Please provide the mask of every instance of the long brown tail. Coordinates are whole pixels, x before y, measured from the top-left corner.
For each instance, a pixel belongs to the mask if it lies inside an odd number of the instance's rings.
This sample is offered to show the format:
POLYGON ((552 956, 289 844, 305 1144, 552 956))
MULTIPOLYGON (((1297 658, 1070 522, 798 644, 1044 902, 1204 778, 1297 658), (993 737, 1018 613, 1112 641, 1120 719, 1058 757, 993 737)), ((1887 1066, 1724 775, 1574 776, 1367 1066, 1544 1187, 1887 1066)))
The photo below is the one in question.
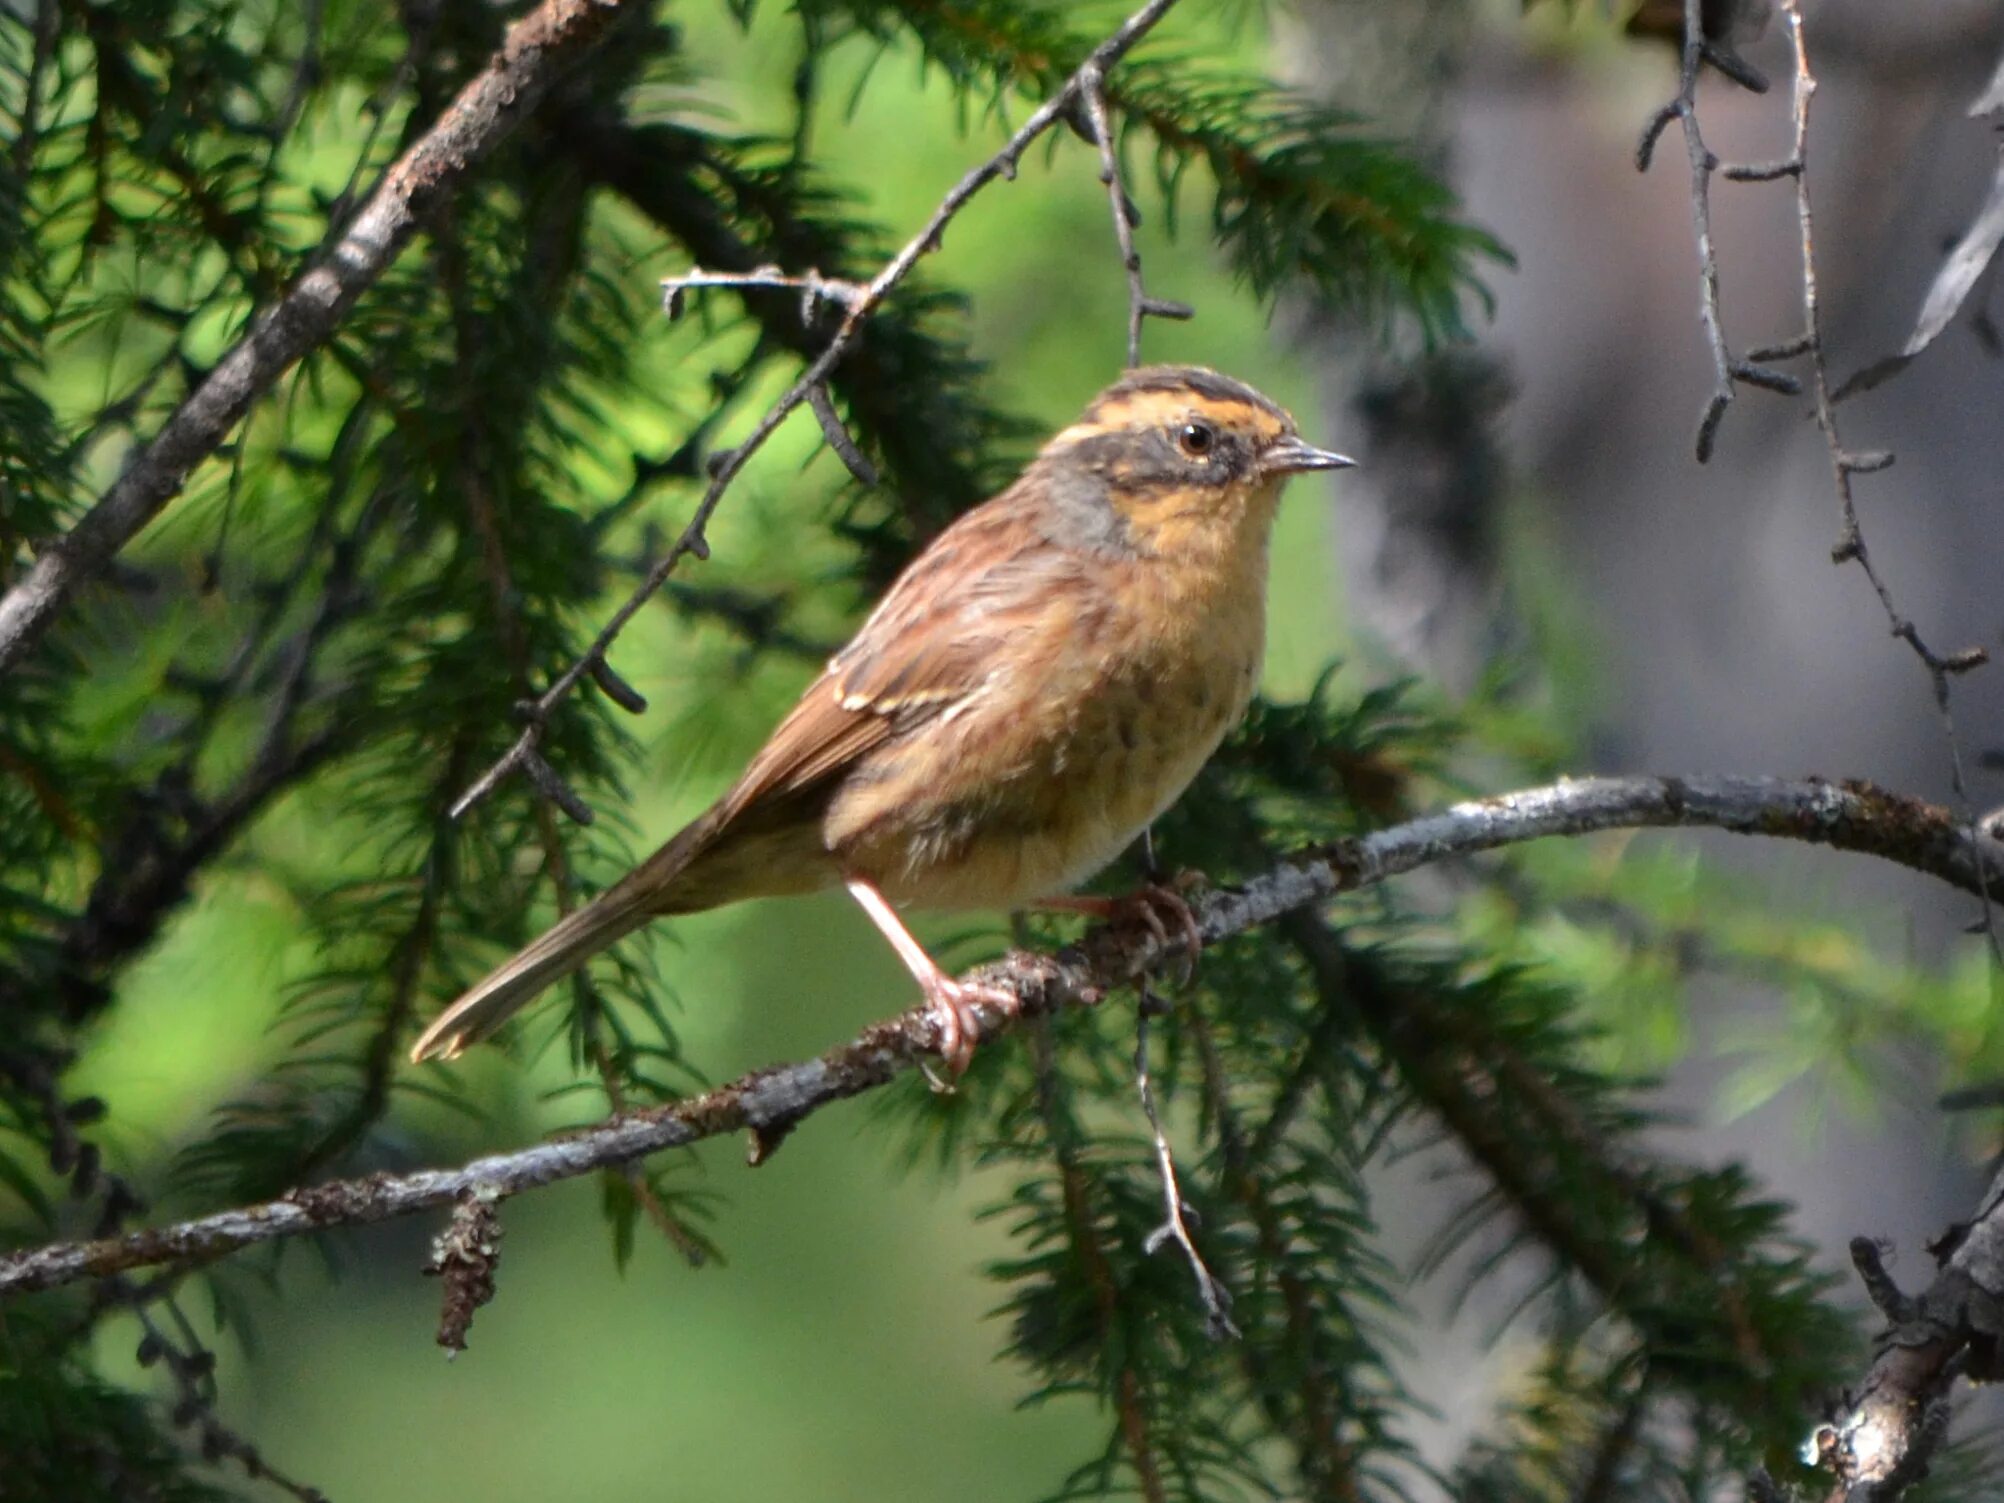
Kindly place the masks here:
POLYGON ((437 1057, 449 1059, 494 1033, 500 1025, 557 980, 575 970, 599 952, 666 911, 686 910, 689 905, 675 901, 674 884, 693 860, 705 850, 721 827, 716 810, 696 819, 647 860, 591 902, 569 914, 453 1002, 421 1035, 410 1052, 414 1063, 437 1057))

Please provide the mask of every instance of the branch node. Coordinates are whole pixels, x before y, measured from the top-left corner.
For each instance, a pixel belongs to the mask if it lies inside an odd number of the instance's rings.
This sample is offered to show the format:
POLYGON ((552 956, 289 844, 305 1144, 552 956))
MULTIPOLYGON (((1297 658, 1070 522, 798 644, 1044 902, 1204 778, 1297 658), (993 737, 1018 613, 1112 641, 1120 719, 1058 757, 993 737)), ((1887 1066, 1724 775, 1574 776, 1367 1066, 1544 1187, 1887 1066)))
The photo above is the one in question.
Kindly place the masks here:
POLYGON ((1749 350, 1745 358, 1752 362, 1766 362, 1794 358, 1811 353, 1816 349, 1816 342, 1811 335, 1804 333, 1788 340, 1749 350))
POLYGON ((556 805, 572 820, 582 825, 591 825, 595 817, 593 810, 562 778, 532 746, 523 751, 520 764, 538 793, 556 805))
POLYGON ((644 714, 648 707, 646 698, 602 659, 593 659, 590 671, 593 681, 602 692, 628 714, 644 714))
POLYGON ((1793 375, 1756 364, 1749 360, 1732 362, 1731 373, 1735 380, 1786 395, 1799 395, 1803 389, 1801 381, 1793 375))
POLYGON ((1848 1243, 1851 1259, 1869 1298, 1890 1324, 1900 1326, 1914 1319, 1919 1311, 1918 1302, 1902 1292, 1885 1267, 1884 1257, 1890 1246, 1866 1237, 1855 1237, 1848 1243))
POLYGON ((816 382, 809 388, 808 403, 821 428, 825 440, 841 459, 854 478, 865 487, 875 487, 880 481, 879 473, 858 447, 836 411, 826 383, 816 382))
POLYGON ((1893 451, 1883 449, 1862 451, 1841 451, 1837 458, 1838 465, 1848 473, 1859 474, 1877 473, 1893 466, 1896 457, 1893 451))
POLYGON ((1723 167, 1723 176, 1731 182, 1758 183, 1802 175, 1806 165, 1799 156, 1769 162, 1733 164, 1723 167))
POLYGON ((1079 103, 1087 129, 1080 132, 1086 140, 1096 145, 1100 158, 1099 179, 1107 191, 1120 260, 1127 279, 1129 308, 1126 363, 1130 368, 1139 364, 1142 323, 1149 316, 1186 320, 1194 316, 1194 308, 1179 302, 1154 298, 1147 293, 1142 273, 1142 261, 1134 240, 1134 230, 1140 222, 1140 214, 1122 182, 1116 144, 1101 70, 1090 62, 1076 74, 1079 103))
POLYGON ((1231 1318, 1232 1295, 1205 1263, 1190 1234, 1190 1226, 1199 1219, 1181 1196, 1174 1159, 1155 1102, 1148 1062, 1149 1027, 1152 1019, 1168 1012, 1168 1004, 1156 996, 1144 980, 1139 989, 1133 1074, 1137 1093, 1150 1130, 1162 1186, 1166 1219, 1142 1241, 1144 1255, 1151 1256, 1171 1241, 1180 1248, 1191 1269, 1206 1316, 1206 1334, 1214 1341, 1237 1340, 1242 1334, 1231 1318))

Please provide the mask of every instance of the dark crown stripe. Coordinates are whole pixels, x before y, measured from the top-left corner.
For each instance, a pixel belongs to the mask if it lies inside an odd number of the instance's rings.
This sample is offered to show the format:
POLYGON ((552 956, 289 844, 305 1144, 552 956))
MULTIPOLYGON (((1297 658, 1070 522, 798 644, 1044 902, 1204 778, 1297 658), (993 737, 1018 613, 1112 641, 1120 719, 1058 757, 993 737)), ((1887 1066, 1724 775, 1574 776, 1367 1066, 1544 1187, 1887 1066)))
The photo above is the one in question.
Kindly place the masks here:
POLYGON ((1086 417, 1089 422, 1104 408, 1145 393, 1175 394, 1186 393, 1199 398, 1223 402, 1238 401, 1276 417, 1285 417, 1282 408, 1245 383, 1201 367, 1153 366, 1140 368, 1129 373, 1102 393, 1086 417))

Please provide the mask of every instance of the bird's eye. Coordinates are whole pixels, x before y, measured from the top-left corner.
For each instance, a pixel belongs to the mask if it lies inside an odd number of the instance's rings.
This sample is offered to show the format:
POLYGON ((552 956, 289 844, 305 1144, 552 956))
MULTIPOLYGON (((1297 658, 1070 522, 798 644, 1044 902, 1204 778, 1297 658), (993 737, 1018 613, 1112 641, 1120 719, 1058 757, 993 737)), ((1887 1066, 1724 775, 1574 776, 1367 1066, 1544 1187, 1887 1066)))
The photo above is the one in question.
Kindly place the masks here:
POLYGON ((1177 445, 1185 455, 1192 458, 1201 458, 1209 454, 1216 444, 1217 432, 1210 424, 1193 420, 1183 425, 1177 433, 1177 445))

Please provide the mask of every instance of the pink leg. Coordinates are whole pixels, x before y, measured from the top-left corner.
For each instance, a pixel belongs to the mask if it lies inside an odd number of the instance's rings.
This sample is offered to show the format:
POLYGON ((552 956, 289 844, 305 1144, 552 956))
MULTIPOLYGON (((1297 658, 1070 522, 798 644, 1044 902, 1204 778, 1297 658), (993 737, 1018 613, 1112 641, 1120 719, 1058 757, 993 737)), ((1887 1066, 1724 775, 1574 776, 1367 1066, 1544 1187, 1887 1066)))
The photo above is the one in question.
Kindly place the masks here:
POLYGON ((964 983, 944 973, 913 935, 878 889, 866 879, 852 875, 845 878, 845 886, 883 934, 917 980, 938 1024, 939 1052, 954 1076, 964 1073, 971 1058, 980 1022, 973 1009, 983 1002, 1011 1015, 1019 1003, 1015 995, 1001 988, 964 983))

